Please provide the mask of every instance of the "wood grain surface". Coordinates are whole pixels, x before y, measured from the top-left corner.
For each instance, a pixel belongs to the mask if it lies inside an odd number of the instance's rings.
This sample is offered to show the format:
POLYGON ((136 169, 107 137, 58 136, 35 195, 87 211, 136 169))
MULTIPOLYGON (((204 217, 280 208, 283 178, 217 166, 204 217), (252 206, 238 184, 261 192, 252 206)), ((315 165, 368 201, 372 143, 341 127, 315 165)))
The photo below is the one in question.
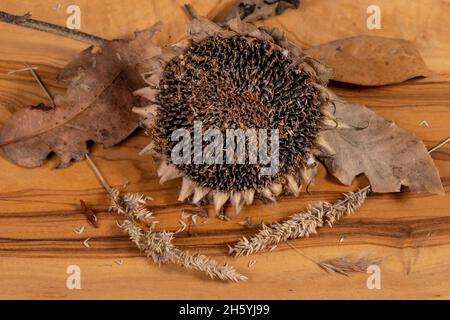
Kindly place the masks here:
MULTIPOLYGON (((144 258, 115 224, 121 218, 107 212, 108 199, 86 162, 79 162, 66 169, 53 170, 56 161, 52 158, 41 168, 27 169, 17 167, 0 152, 0 298, 86 299, 95 298, 211 299, 234 298, 294 299, 325 298, 353 299, 366 298, 450 298, 450 145, 432 154, 440 173, 446 192, 444 196, 408 193, 372 195, 358 212, 341 220, 334 228, 323 228, 318 235, 281 245, 273 252, 238 258, 227 256, 227 244, 253 232, 236 223, 247 217, 262 218, 267 222, 280 220, 316 201, 338 199, 344 190, 355 190, 367 182, 362 176, 350 187, 342 186, 321 168, 316 186, 298 198, 283 196, 277 204, 265 205, 258 201, 251 208, 245 208, 239 218, 226 222, 211 217, 206 223, 192 225, 176 239, 176 244, 191 251, 209 254, 219 261, 230 263, 250 278, 246 283, 234 284, 209 280, 204 275, 169 265, 159 267, 144 258), (353 274, 348 277, 324 272, 312 260, 322 260, 349 255, 382 257, 381 290, 369 290, 366 285, 368 274, 353 274), (81 290, 66 289, 66 269, 70 264, 81 267, 81 290), (98 212, 100 228, 96 229, 88 225, 79 204, 81 198, 98 212), (86 229, 81 236, 72 231, 84 225, 86 229), (85 248, 81 242, 90 237, 90 248, 85 248), (253 260, 257 261, 251 269, 247 264, 253 260), (116 262, 123 258, 122 266, 116 262)), ((413 132, 430 147, 447 138, 450 134, 450 2, 437 0, 378 0, 382 15, 382 30, 366 30, 366 7, 374 1, 334 0, 302 0, 302 8, 268 20, 264 24, 284 28, 292 41, 305 48, 343 37, 366 34, 405 38, 416 43, 433 75, 427 78, 414 79, 398 85, 370 88, 333 84, 333 89, 348 101, 365 104, 380 115, 413 132), (430 128, 419 125, 425 119, 430 128)), ((60 0, 27 1, 17 0, 0 3, 0 10, 19 15, 31 11, 34 18, 65 26, 67 5, 75 3, 81 7, 81 30, 109 39, 127 36, 160 20, 165 24, 157 38, 159 45, 182 39, 187 21, 181 9, 182 0, 118 0, 114 1, 60 0)), ((37 71, 54 95, 65 91, 55 80, 58 70, 87 45, 55 36, 0 23, 0 126, 16 109, 47 100, 29 73, 6 74, 10 70, 22 68, 25 62, 37 67, 37 71)), ((141 131, 113 149, 94 145, 92 157, 112 185, 119 186, 129 181, 128 190, 144 192, 154 197, 151 208, 161 222, 159 228, 174 230, 183 208, 191 208, 176 201, 180 180, 158 185, 153 161, 137 154, 149 141, 141 131)), ((236 1, 214 0, 190 1, 199 13, 212 18, 219 16, 236 1)))

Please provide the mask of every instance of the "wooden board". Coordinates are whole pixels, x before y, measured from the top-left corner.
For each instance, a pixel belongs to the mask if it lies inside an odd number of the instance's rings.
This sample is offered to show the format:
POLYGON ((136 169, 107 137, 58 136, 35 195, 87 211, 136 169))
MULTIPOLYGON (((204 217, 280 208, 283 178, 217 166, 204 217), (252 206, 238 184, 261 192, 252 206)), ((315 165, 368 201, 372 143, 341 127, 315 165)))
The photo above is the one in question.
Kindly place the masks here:
MULTIPOLYGON (((356 189, 367 182, 362 176, 350 187, 342 186, 322 169, 310 195, 303 194, 298 198, 284 196, 277 204, 265 205, 260 202, 245 210, 238 219, 226 223, 211 217, 206 223, 193 225, 176 240, 176 244, 193 252, 207 253, 222 262, 228 262, 250 278, 246 283, 234 284, 208 280, 201 274, 170 265, 159 267, 144 258, 115 224, 121 218, 107 212, 107 196, 85 162, 76 163, 67 169, 53 170, 56 160, 52 158, 41 168, 26 169, 15 166, 0 152, 0 298, 86 299, 91 298, 190 298, 293 299, 326 298, 353 299, 358 298, 450 298, 450 159, 450 145, 432 154, 439 169, 446 192, 444 196, 406 193, 371 196, 361 210, 352 216, 346 217, 333 228, 325 228, 310 239, 291 241, 292 247, 283 244, 273 252, 238 258, 228 257, 226 244, 252 232, 236 223, 247 217, 262 218, 267 222, 282 219, 316 201, 337 199, 343 191, 356 189), (366 255, 383 258, 380 290, 369 290, 366 284, 368 273, 354 274, 349 277, 326 273, 310 260, 321 260, 347 255, 366 255), (81 198, 98 211, 100 229, 89 227, 78 205, 81 198), (66 286, 68 265, 78 265, 81 269, 81 290, 69 290, 66 286), (73 230, 84 225, 87 230, 78 236, 73 230), (82 243, 89 236, 91 248, 85 248, 82 243), (252 268, 247 267, 251 259, 257 262, 252 268), (123 266, 115 263, 123 258, 123 266)), ((448 1, 431 0, 425 1, 390 0, 376 1, 382 11, 382 30, 366 29, 366 8, 372 1, 355 0, 326 1, 302 0, 302 8, 264 22, 268 25, 283 27, 294 42, 305 47, 352 35, 369 34, 405 38, 415 42, 435 75, 425 79, 415 79, 398 85, 375 88, 362 88, 334 84, 333 89, 348 101, 365 104, 382 116, 413 132, 430 148, 450 135, 450 5, 448 1), (418 124, 424 120, 428 121, 429 129, 418 124)), ((47 1, 34 2, 19 0, 1 3, 0 10, 20 15, 31 10, 35 19, 65 25, 67 6, 76 2, 81 8, 82 30, 106 38, 124 37, 159 20, 165 24, 158 37, 158 43, 163 44, 183 38, 186 20, 180 8, 185 0, 47 1)), ((38 68, 38 72, 53 94, 65 92, 55 81, 56 73, 86 44, 0 23, 0 124, 21 107, 46 100, 29 73, 7 75, 7 71, 22 68, 25 61, 38 68)), ((174 230, 183 208, 190 207, 176 202, 180 181, 173 181, 162 186, 157 183, 154 163, 136 154, 149 142, 142 132, 138 133, 115 148, 94 147, 93 158, 112 185, 121 185, 129 180, 129 190, 144 192, 156 198, 150 207, 161 222, 159 227, 174 230)), ((235 1, 215 0, 190 1, 200 14, 215 18, 235 1)))

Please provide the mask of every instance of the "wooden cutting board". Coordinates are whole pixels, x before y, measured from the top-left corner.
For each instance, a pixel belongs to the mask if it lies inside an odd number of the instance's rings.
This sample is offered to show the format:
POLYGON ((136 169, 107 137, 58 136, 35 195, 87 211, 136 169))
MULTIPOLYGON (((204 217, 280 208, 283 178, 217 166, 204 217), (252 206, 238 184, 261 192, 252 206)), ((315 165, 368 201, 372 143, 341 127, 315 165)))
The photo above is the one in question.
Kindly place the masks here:
MULTIPOLYGON (((281 245, 273 252, 238 258, 228 257, 226 244, 253 233, 237 223, 247 217, 262 218, 267 222, 280 220, 316 201, 338 199, 343 191, 354 190, 367 183, 362 176, 350 187, 342 186, 321 168, 317 185, 311 188, 311 194, 303 194, 298 198, 283 196, 277 204, 266 205, 258 201, 234 220, 225 223, 212 216, 205 224, 193 224, 175 240, 178 245, 191 251, 209 254, 219 261, 230 263, 250 278, 246 283, 234 284, 211 281, 201 274, 170 265, 159 267, 144 258, 116 225, 117 216, 107 213, 108 199, 86 162, 75 163, 67 169, 53 170, 56 160, 52 158, 40 168, 26 169, 15 166, 0 151, 0 298, 191 298, 294 299, 317 298, 450 298, 450 154, 450 145, 432 154, 440 173, 446 192, 444 196, 408 193, 373 195, 356 214, 344 218, 333 228, 323 228, 318 235, 281 245), (369 274, 353 274, 349 277, 326 273, 314 262, 348 255, 382 257, 381 289, 369 290, 366 284, 369 274), (90 228, 81 212, 79 200, 83 200, 98 212, 99 229, 90 228), (69 290, 66 286, 69 265, 78 265, 81 271, 81 290, 69 290), (85 232, 78 236, 74 230, 86 225, 85 232), (83 247, 83 241, 89 237, 90 248, 83 247)), ((336 0, 328 1, 302 0, 301 10, 288 10, 283 16, 267 20, 264 24, 283 28, 292 41, 305 48, 339 38, 362 34, 404 38, 415 42, 434 75, 393 86, 365 88, 333 84, 333 89, 350 102, 365 104, 380 115, 413 132, 430 147, 447 138, 450 130, 450 2, 442 0, 394 1, 380 0, 382 29, 369 31, 366 26, 367 8, 374 1, 336 0), (424 119, 430 127, 419 125, 424 119)), ((184 0, 148 0, 86 1, 46 0, 35 2, 18 0, 1 3, 0 9, 17 15, 32 11, 33 18, 62 25, 66 24, 68 6, 75 3, 81 8, 81 30, 109 39, 129 36, 133 31, 147 27, 160 20, 165 24, 157 39, 159 45, 183 39, 187 20, 180 8, 184 0)), ((35 67, 53 95, 65 91, 54 79, 60 69, 87 45, 55 36, 0 23, 0 126, 14 112, 24 106, 47 101, 29 73, 7 74, 8 71, 22 68, 25 61, 35 67)), ((159 185, 152 160, 137 155, 149 140, 141 131, 118 146, 108 149, 98 146, 93 147, 93 158, 110 183, 117 186, 129 182, 128 190, 144 192, 155 198, 150 207, 161 222, 159 228, 176 230, 182 209, 191 207, 176 201, 180 180, 159 185)), ((190 1, 199 14, 212 18, 222 15, 236 0, 197 0, 190 1)))

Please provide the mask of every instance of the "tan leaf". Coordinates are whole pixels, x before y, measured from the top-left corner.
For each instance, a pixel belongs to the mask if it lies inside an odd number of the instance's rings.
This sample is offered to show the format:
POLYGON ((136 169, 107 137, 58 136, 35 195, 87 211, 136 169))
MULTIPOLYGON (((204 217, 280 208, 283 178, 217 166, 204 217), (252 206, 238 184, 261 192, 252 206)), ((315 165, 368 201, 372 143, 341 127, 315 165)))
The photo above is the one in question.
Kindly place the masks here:
POLYGON ((304 51, 309 55, 335 70, 332 80, 359 85, 372 86, 384 85, 402 82, 409 79, 420 76, 425 76, 430 73, 419 52, 413 43, 406 40, 364 35, 333 41, 304 51))
POLYGON ((100 49, 91 47, 85 50, 64 68, 59 77, 60 82, 68 86, 66 94, 55 98, 56 107, 53 111, 45 108, 27 107, 16 112, 5 124, 0 133, 0 145, 10 159, 21 166, 30 167, 39 166, 52 151, 60 157, 59 167, 67 166, 72 159, 81 160, 87 151, 86 142, 91 141, 103 144, 107 147, 113 146, 127 137, 137 128, 139 121, 138 115, 132 112, 132 108, 143 104, 142 98, 134 95, 132 91, 146 86, 140 73, 147 68, 146 64, 153 56, 160 53, 160 49, 151 43, 151 38, 160 25, 156 25, 152 28, 138 33, 130 41, 120 40, 111 41, 100 49))
POLYGON ((334 154, 320 156, 330 173, 346 185, 350 185, 356 176, 363 173, 367 176, 374 192, 399 192, 402 185, 407 186, 413 192, 420 192, 443 193, 443 188, 438 171, 423 142, 414 135, 400 128, 390 121, 385 120, 364 106, 336 101, 336 111, 335 116, 338 120, 350 125, 359 127, 361 129, 355 128, 328 130, 323 133, 323 138, 334 150, 334 154))
POLYGON ((263 41, 268 41, 272 43, 273 39, 270 35, 254 26, 253 24, 247 23, 243 21, 237 16, 236 18, 232 19, 227 22, 228 26, 231 30, 236 32, 244 36, 248 36, 259 39, 263 41))
POLYGON ((196 42, 200 42, 204 40, 209 37, 217 35, 226 38, 236 35, 236 33, 226 30, 222 28, 217 24, 204 17, 196 17, 189 22, 188 29, 188 35, 196 42))

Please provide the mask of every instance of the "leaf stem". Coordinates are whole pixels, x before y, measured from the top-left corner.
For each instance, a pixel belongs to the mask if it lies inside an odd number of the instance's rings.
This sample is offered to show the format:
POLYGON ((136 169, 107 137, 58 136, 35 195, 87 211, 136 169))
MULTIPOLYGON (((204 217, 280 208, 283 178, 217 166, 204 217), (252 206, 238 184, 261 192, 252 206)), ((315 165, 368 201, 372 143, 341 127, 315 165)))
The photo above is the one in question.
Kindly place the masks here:
POLYGON ((98 168, 92 160, 88 154, 85 155, 87 161, 97 177, 100 182, 106 191, 111 194, 111 191, 112 189, 103 176, 98 168))
POLYGON ((42 21, 31 19, 31 13, 28 13, 22 16, 18 16, 10 14, 6 12, 0 11, 0 22, 3 22, 24 27, 61 36, 67 38, 97 46, 104 46, 109 40, 80 31, 74 30, 68 28, 42 21))

